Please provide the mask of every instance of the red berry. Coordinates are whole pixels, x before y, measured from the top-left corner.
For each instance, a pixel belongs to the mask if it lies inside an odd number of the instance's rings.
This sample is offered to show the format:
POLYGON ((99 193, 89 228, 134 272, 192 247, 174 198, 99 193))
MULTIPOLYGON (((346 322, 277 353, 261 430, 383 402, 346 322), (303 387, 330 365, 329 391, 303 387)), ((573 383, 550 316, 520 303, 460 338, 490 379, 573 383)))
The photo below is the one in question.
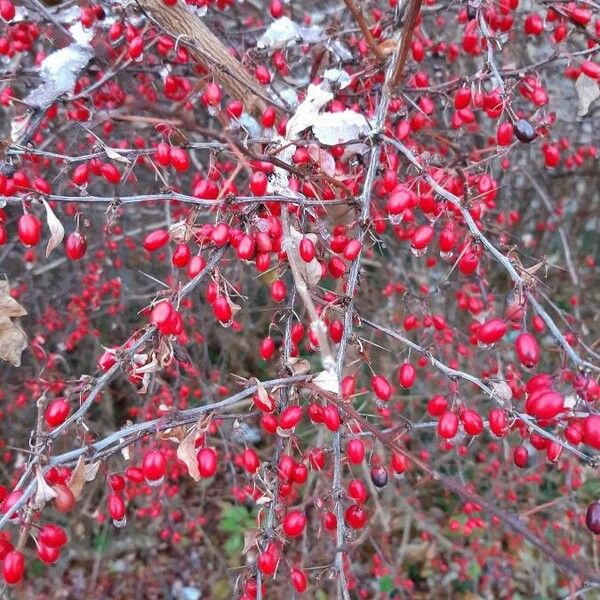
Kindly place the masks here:
POLYGON ((471 91, 469 87, 461 87, 456 90, 454 97, 454 105, 455 109, 460 110, 464 109, 470 104, 471 100, 471 91))
POLYGON ((71 177, 74 183, 80 186, 84 185, 88 182, 89 178, 89 163, 81 163, 74 169, 71 177))
POLYGON ((303 412, 300 406, 295 405, 293 406, 289 406, 281 413, 280 418, 280 425, 282 429, 291 429, 295 427, 300 421, 302 417, 303 412))
POLYGON ((164 142, 159 142, 156 147, 155 158, 160 165, 165 167, 169 165, 171 160, 171 147, 168 143, 164 142))
POLYGON ((266 194, 268 182, 267 177, 265 173, 261 171, 255 171, 252 175, 250 179, 250 187, 251 191, 254 196, 262 196, 266 194))
POLYGON ((114 164, 110 163, 102 163, 101 168, 101 172, 102 176, 106 179, 106 181, 115 185, 119 183, 121 179, 121 174, 118 168, 114 164))
POLYGON ((490 411, 488 417, 490 431, 496 436, 499 437, 504 437, 508 430, 508 421, 507 416, 505 411, 499 408, 495 408, 490 411))
POLYGON ((520 445, 515 448, 513 456, 514 461, 515 465, 521 468, 526 468, 528 464, 529 460, 529 454, 526 447, 520 445))
POLYGON ((263 360, 270 360, 272 357, 275 350, 275 343, 272 337, 267 337, 262 340, 260 347, 260 355, 263 360))
POLYGON ((245 470, 251 474, 257 473, 256 472, 260 466, 260 460, 258 456, 254 450, 250 449, 246 449, 243 454, 243 462, 245 470))
POLYGON ((348 526, 354 529, 361 529, 365 525, 367 520, 367 516, 366 512, 362 506, 358 505, 352 505, 345 511, 345 520, 348 526))
POLYGON ((364 443, 359 438, 354 438, 349 440, 346 446, 346 455, 350 463, 357 465, 363 461, 365 454, 365 450, 364 443))
POLYGON ((161 481, 165 474, 167 461, 163 453, 157 450, 146 452, 142 464, 142 469, 145 479, 151 482, 161 481))
POLYGON ((412 248, 419 251, 421 250, 425 250, 434 238, 435 231, 431 225, 424 225, 417 228, 414 233, 412 239, 412 248))
POLYGON ((586 75, 591 78, 596 79, 600 79, 600 65, 597 64, 590 61, 584 61, 581 66, 581 71, 586 75))
MULTIPOLYGON (((308 584, 306 576, 303 571, 292 567, 290 571, 290 577, 292 584, 296 590, 300 593, 304 592, 307 588, 308 584)), ((279 1, 277 0, 272 0, 272 6, 274 1, 279 1)))
POLYGON ((515 348, 518 360, 525 367, 529 369, 535 367, 539 363, 540 353, 539 346, 536 339, 532 334, 526 333, 521 333, 515 341, 515 348))
POLYGON ((480 415, 476 411, 469 409, 462 411, 460 416, 463 424, 464 429, 467 434, 471 436, 476 436, 480 434, 483 430, 483 421, 480 415))
POLYGON ((428 413, 433 417, 438 417, 445 413, 448 407, 448 402, 446 398, 440 395, 436 395, 429 400, 427 406, 428 413))
POLYGON ((70 407, 68 403, 65 399, 62 398, 51 401, 45 411, 44 417, 47 424, 50 428, 54 428, 62 424, 66 419, 70 411, 70 407))
POLYGON ((189 157, 187 153, 183 148, 177 147, 172 147, 170 151, 170 160, 171 164, 177 171, 181 172, 185 172, 189 168, 190 162, 189 157))
POLYGON ((10 585, 13 585, 21 581, 24 573, 25 565, 25 560, 24 555, 19 551, 13 550, 7 554, 3 562, 2 569, 2 574, 5 582, 10 585))
POLYGON ((582 435, 583 442, 587 445, 599 450, 600 450, 600 415, 596 414, 587 415, 583 420, 582 435))
POLYGON ((402 364, 399 368, 398 373, 398 378, 399 382, 402 387, 407 389, 412 387, 415 381, 416 377, 416 370, 414 366, 410 363, 407 362, 402 364))
POLYGON ((205 447, 200 450, 197 454, 199 474, 204 478, 209 478, 214 476, 217 470, 218 463, 217 458, 217 453, 213 448, 205 447))
POLYGON ((273 574, 276 570, 279 558, 276 552, 270 552, 267 550, 259 555, 257 562, 258 567, 263 574, 268 576, 273 574))
POLYGON ((511 144, 513 139, 513 132, 514 134, 513 125, 509 122, 504 122, 498 127, 497 134, 497 139, 498 145, 503 146, 507 146, 511 144))
POLYGON ((41 238, 42 224, 37 216, 28 213, 21 216, 18 222, 18 233, 20 241, 27 246, 34 246, 38 244, 41 238))
POLYGON ((147 251, 152 252, 165 246, 169 242, 170 238, 168 231, 162 229, 158 229, 148 233, 144 239, 143 246, 147 251))
POLYGON ((130 59, 135 60, 141 56, 143 52, 144 48, 144 39, 140 36, 135 36, 129 43, 128 56, 129 54, 130 59))
POLYGON ((367 498, 367 492, 365 484, 360 480, 354 479, 349 482, 348 488, 348 494, 356 503, 360 504, 364 504, 367 498))
POLYGON ((125 516, 125 506, 124 502, 120 496, 116 494, 111 494, 108 498, 108 511, 110 516, 116 524, 114 525, 120 524, 124 520, 125 516))
POLYGON ((270 0, 270 11, 272 18, 276 19, 280 18, 283 14, 283 4, 281 0, 270 0))
POLYGON ((43 562, 48 565, 53 564, 59 560, 60 556, 60 549, 58 548, 48 546, 42 543, 38 542, 37 551, 38 558, 43 562))
POLYGON ((499 341, 505 334, 507 330, 507 326, 501 319, 495 318, 484 323, 480 328, 478 334, 478 338, 481 343, 487 345, 491 345, 499 341))
POLYGON ((284 534, 290 537, 297 537, 301 535, 305 528, 306 524, 306 517, 304 513, 300 511, 290 511, 284 518, 282 524, 284 534))
POLYGON ((386 378, 382 376, 376 375, 371 380, 371 384, 373 391, 380 400, 384 401, 388 401, 392 394, 392 389, 389 383, 386 378))
POLYGON ((311 239, 307 237, 303 237, 300 242, 299 247, 299 254, 303 261, 308 263, 312 261, 315 257, 315 249, 314 244, 311 239))
POLYGON ((459 421, 457 415, 451 411, 447 411, 442 414, 438 421, 437 429, 438 433, 442 438, 447 439, 452 439, 456 434, 458 430, 459 421))
POLYGON ((81 260, 85 254, 87 247, 87 243, 85 237, 78 232, 73 232, 67 236, 65 243, 65 251, 67 258, 73 261, 81 260))
POLYGON ((213 313, 218 320, 224 323, 226 323, 230 321, 232 317, 232 312, 231 307, 227 299, 222 296, 218 296, 212 304, 213 313))
POLYGON ((38 540, 42 543, 52 548, 59 548, 63 546, 67 543, 67 535, 63 528, 54 524, 47 524, 42 527, 38 536, 38 540))
POLYGON ((190 248, 188 244, 184 242, 180 242, 176 247, 173 253, 172 258, 172 262, 174 266, 178 268, 182 268, 187 267, 189 263, 191 258, 191 252, 190 248))
POLYGON ((271 285, 271 296, 274 301, 279 303, 285 300, 287 293, 286 285, 283 281, 278 279, 274 281, 271 285))

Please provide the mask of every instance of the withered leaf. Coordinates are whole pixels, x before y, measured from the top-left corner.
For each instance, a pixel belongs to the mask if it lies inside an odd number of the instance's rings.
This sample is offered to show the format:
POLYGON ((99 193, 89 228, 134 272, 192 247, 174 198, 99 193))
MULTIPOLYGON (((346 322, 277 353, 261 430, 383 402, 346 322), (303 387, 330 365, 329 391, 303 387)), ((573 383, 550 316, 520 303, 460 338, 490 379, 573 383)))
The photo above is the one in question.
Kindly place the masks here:
POLYGON ((246 530, 244 536, 244 546, 241 554, 245 554, 251 550, 252 548, 256 546, 261 533, 259 529, 252 528, 246 530))
POLYGON ((76 500, 80 497, 86 481, 86 469, 84 457, 80 456, 76 465, 72 472, 70 477, 67 482, 67 487, 71 490, 76 500))
POLYGON ((85 481, 90 482, 95 479, 99 469, 101 462, 97 460, 96 462, 85 465, 85 481))
POLYGON ((195 447, 195 443, 197 436, 197 426, 193 426, 178 447, 176 454, 179 459, 186 464, 189 474, 195 481, 199 481, 201 478, 198 468, 197 452, 195 447))
POLYGON ((311 367, 310 362, 306 359, 300 359, 297 357, 290 357, 290 358, 285 365, 289 368, 293 375, 300 375, 307 374, 311 372, 311 367))
POLYGON ((10 283, 6 280, 0 280, 0 359, 5 360, 9 362, 16 367, 20 366, 21 360, 21 353, 27 346, 27 337, 19 322, 14 319, 24 316, 28 313, 10 294, 10 283))
POLYGON ((21 352, 27 348, 27 337, 24 331, 18 323, 6 317, 0 315, 0 359, 10 362, 14 367, 19 367, 21 363, 21 352))
POLYGON ((65 231, 63 226, 59 219, 58 219, 46 200, 41 200, 46 210, 46 221, 51 234, 46 249, 46 259, 52 251, 60 245, 64 237, 65 231))
POLYGON ((45 504, 53 499, 57 496, 56 492, 52 488, 45 480, 41 469, 38 465, 36 468, 36 485, 37 483, 36 491, 33 503, 33 508, 36 510, 41 510, 45 505, 45 504))
POLYGON ((178 442, 182 442, 185 438, 187 434, 185 430, 182 426, 177 426, 160 432, 158 436, 160 439, 178 442))
POLYGON ((21 317, 27 315, 27 311, 10 295, 10 285, 8 280, 0 279, 0 315, 12 318, 21 317))

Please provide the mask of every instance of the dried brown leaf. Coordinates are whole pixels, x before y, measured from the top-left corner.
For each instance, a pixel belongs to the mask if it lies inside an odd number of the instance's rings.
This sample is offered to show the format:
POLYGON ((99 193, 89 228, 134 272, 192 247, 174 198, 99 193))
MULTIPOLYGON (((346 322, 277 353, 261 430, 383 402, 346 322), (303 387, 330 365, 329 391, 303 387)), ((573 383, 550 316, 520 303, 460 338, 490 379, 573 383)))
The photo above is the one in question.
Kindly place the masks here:
POLYGON ((22 305, 17 302, 10 294, 10 285, 8 280, 0 280, 0 316, 4 316, 12 318, 21 317, 27 315, 27 312, 22 305))
POLYGON ((52 251, 60 245, 64 237, 65 231, 63 226, 59 219, 58 219, 46 200, 41 200, 46 210, 46 221, 51 234, 46 249, 46 259, 52 251))
POLYGON ((187 434, 186 430, 181 426, 177 426, 160 432, 158 436, 160 439, 178 442, 182 442, 185 438, 187 434))
POLYGON ((286 364, 286 365, 290 370, 293 375, 300 375, 307 374, 311 372, 311 367, 310 362, 306 359, 300 359, 297 357, 290 357, 286 364))
POLYGON ((177 457, 187 466, 189 475, 196 481, 200 481, 201 477, 198 468, 197 452, 195 447, 195 443, 198 434, 197 430, 197 426, 193 426, 177 448, 177 457))
POLYGON ((27 348, 27 337, 24 331, 16 321, 12 321, 9 317, 0 316, 0 359, 10 362, 14 367, 19 367, 21 363, 21 352, 27 348))
POLYGON ((96 462, 85 465, 85 481, 90 482, 95 479, 99 469, 101 462, 97 460, 96 462))
POLYGON ((67 487, 71 490, 76 500, 80 497, 86 482, 86 467, 84 457, 80 456, 76 465, 72 472, 70 477, 67 483, 67 487))
POLYGON ((259 529, 252 528, 246 530, 244 536, 244 546, 242 552, 243 555, 249 552, 253 548, 257 545, 261 532, 259 529))
POLYGON ((27 336, 18 321, 12 319, 24 316, 28 313, 10 294, 10 283, 6 280, 0 280, 0 359, 5 360, 17 367, 20 366, 21 356, 22 351, 27 347, 27 336))

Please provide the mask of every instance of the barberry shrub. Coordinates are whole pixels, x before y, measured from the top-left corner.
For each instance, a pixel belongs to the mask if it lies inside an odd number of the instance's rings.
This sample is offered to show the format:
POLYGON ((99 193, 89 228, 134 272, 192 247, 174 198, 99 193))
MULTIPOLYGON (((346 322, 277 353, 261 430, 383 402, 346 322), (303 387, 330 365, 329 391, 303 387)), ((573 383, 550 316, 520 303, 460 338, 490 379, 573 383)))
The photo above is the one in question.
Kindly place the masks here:
POLYGON ((0 0, 0 128, 0 438, 2 465, 0 493, 0 565, 3 582, 23 597, 154 597, 260 599, 305 596, 311 598, 560 598, 599 594, 600 485, 598 481, 600 430, 598 137, 600 96, 600 10, 596 2, 537 1, 331 0, 324 2, 161 0, 23 3, 0 0))

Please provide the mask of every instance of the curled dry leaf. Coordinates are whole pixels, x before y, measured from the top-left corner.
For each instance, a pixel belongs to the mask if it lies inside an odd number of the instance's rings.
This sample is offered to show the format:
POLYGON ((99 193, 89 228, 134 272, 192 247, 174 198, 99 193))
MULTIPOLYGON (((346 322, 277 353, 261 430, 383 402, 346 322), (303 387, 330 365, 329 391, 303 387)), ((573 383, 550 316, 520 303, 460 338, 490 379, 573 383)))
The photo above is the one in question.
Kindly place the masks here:
POLYGON ((36 469, 36 491, 33 502, 33 508, 36 510, 41 510, 45 505, 45 504, 54 499, 57 495, 50 485, 45 481, 41 467, 37 466, 36 469))
POLYGON ((287 429, 283 429, 282 427, 278 426, 276 430, 278 436, 282 438, 290 438, 293 434, 295 430, 295 428, 287 429))
POLYGON ((103 149, 106 155, 109 159, 128 164, 130 161, 117 150, 111 147, 104 144, 103 149))
POLYGON ((96 462, 85 465, 85 481, 90 482, 95 479, 99 469, 101 462, 97 460, 96 462))
POLYGON ((297 357, 290 357, 286 364, 286 365, 290 370, 293 375, 300 375, 307 374, 311 372, 311 367, 310 362, 306 359, 301 359, 297 357))
POLYGON ((173 356, 173 349, 172 345, 168 339, 161 337, 158 349, 157 348, 156 354, 158 362, 161 368, 164 368, 170 364, 172 360, 173 356))
POLYGON ((272 497, 268 495, 262 495, 257 499, 255 500, 255 504, 260 506, 263 505, 270 504, 272 501, 272 497))
POLYGON ((27 337, 19 322, 14 320, 20 317, 27 315, 27 311, 10 295, 10 286, 8 280, 0 280, 0 359, 7 361, 16 367, 20 366, 22 352, 27 346, 27 337))
POLYGON ((46 210, 46 220, 50 233, 50 237, 46 249, 46 259, 52 251, 60 245, 64 237, 65 231, 63 226, 59 219, 58 219, 46 200, 41 200, 46 210))
MULTIPOLYGON (((213 418, 213 413, 200 416, 197 423, 186 433, 185 432, 182 440, 181 440, 176 453, 178 458, 187 465, 189 474, 195 481, 199 481, 201 478, 198 468, 197 451, 195 443, 199 436, 207 431, 213 418)), ((182 426, 175 429, 183 430, 182 426)))
POLYGON ((199 481, 201 478, 198 468, 197 450, 196 449, 195 444, 198 434, 197 425, 192 427, 184 439, 180 443, 176 451, 177 456, 186 466, 190 475, 194 481, 199 481))
POLYGON ((172 224, 169 229, 170 238, 175 242, 179 243, 188 242, 193 236, 194 230, 187 221, 183 220, 172 224))
POLYGON ((86 469, 84 457, 80 456, 75 467, 72 472, 70 477, 67 482, 67 486, 71 491, 76 500, 80 497, 86 481, 86 469))
POLYGON ((162 431, 159 433, 158 437, 163 440, 178 442, 182 442, 185 438, 187 434, 185 430, 182 426, 179 426, 162 431))
POLYGON ((244 538, 244 546, 241 554, 245 554, 256 546, 261 534, 261 529, 251 528, 245 531, 244 538))

